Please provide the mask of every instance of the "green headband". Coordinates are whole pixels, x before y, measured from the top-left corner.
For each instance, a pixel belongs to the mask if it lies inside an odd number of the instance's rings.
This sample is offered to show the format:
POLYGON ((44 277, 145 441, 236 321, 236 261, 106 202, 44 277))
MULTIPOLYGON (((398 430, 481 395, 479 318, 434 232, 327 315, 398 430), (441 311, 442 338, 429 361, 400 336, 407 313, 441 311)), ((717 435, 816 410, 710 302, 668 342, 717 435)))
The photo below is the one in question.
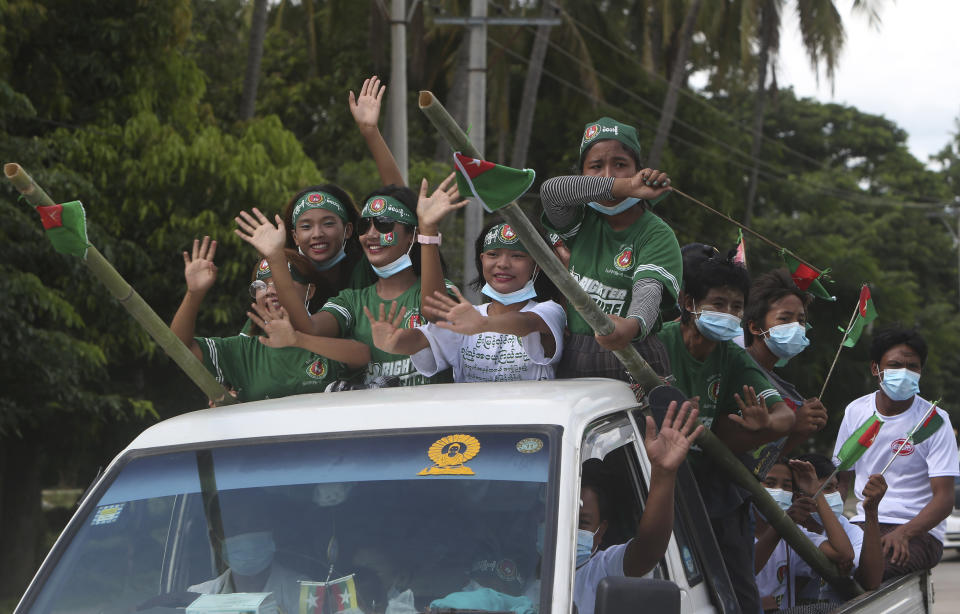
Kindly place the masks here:
MULTIPOLYGON (((264 280, 272 278, 272 272, 266 259, 261 259, 258 264, 256 272, 256 280, 264 280)), ((298 270, 288 262, 288 267, 292 279, 296 282, 307 285, 311 282, 300 274, 298 270)))
POLYGON ((529 253, 520 241, 519 238, 509 225, 505 223, 501 223, 491 228, 484 237, 483 242, 482 251, 486 251, 494 249, 506 249, 522 251, 529 253))
POLYGON ((299 217, 304 213, 313 209, 322 209, 327 210, 335 214, 342 219, 344 223, 348 223, 349 220, 345 206, 335 197, 327 192, 317 191, 305 193, 297 202, 293 210, 292 217, 292 223, 295 225, 299 217))
POLYGON ((386 217, 411 226, 417 226, 417 216, 412 212, 401 202, 397 199, 386 195, 377 195, 370 198, 366 203, 361 213, 361 218, 386 217))
POLYGON ((622 123, 608 117, 603 117, 593 122, 586 124, 579 150, 579 163, 582 169, 584 155, 588 147, 601 140, 616 140, 640 156, 641 148, 636 129, 631 126, 622 123))

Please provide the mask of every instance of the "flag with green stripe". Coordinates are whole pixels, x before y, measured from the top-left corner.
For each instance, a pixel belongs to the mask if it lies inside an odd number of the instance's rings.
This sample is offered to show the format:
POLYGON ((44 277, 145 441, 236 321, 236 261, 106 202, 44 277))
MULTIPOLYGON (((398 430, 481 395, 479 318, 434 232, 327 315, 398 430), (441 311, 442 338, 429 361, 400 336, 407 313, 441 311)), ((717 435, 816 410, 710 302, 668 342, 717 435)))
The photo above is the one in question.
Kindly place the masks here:
POLYGON ((878 315, 873 302, 869 286, 864 284, 861 290, 859 300, 856 316, 846 335, 843 345, 847 347, 854 347, 861 335, 864 328, 874 320, 878 315))
POLYGON ((913 444, 916 445, 927 439, 934 434, 945 424, 943 419, 936 410, 936 403, 929 409, 930 413, 922 424, 913 434, 911 438, 913 444))
POLYGON ((877 435, 884 422, 874 415, 866 421, 845 441, 837 455, 838 462, 837 471, 845 471, 851 469, 860 457, 872 446, 877 435))
POLYGON ((781 255, 789 271, 794 282, 800 290, 804 291, 826 300, 835 301, 836 297, 830 295, 821 283, 822 273, 815 270, 809 266, 800 262, 786 250, 782 250, 781 255))

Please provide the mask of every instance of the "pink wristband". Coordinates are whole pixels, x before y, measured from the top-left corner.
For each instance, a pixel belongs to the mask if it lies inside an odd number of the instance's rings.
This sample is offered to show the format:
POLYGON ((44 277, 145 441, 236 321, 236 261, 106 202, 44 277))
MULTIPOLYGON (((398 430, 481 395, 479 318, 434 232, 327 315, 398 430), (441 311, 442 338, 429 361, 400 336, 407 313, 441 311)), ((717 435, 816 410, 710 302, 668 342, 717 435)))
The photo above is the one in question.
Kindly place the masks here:
POLYGON ((442 237, 442 233, 439 233, 435 236, 431 236, 419 234, 417 235, 417 239, 420 244, 431 244, 439 246, 441 243, 442 237))

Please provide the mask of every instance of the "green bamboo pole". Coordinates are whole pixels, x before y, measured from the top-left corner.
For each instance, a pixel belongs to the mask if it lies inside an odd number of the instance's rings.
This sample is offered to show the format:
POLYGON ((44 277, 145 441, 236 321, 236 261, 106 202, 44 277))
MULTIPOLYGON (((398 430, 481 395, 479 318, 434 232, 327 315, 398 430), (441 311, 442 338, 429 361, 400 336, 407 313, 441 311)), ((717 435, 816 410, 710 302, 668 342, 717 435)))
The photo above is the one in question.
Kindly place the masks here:
MULTIPOLYGON (((787 542, 811 567, 832 585, 845 594, 859 594, 864 591, 854 580, 841 574, 835 565, 807 538, 769 495, 756 478, 710 430, 705 430, 696 442, 713 463, 735 483, 752 493, 756 507, 787 542)), ((603 335, 611 333, 614 327, 611 321, 571 276, 517 204, 514 202, 496 211, 507 221, 542 269, 596 333, 603 335)), ((430 91, 420 91, 418 105, 453 150, 480 159, 480 154, 456 122, 430 91)), ((636 381, 648 392, 662 383, 657 375, 631 344, 626 349, 615 353, 636 381)))
MULTIPOLYGON (((169 328, 135 290, 130 286, 110 263, 94 246, 90 245, 83 260, 89 269, 167 354, 203 392, 211 400, 218 404, 229 404, 237 402, 169 328)), ((33 206, 51 206, 56 204, 25 170, 16 163, 7 163, 4 167, 5 176, 33 206)))

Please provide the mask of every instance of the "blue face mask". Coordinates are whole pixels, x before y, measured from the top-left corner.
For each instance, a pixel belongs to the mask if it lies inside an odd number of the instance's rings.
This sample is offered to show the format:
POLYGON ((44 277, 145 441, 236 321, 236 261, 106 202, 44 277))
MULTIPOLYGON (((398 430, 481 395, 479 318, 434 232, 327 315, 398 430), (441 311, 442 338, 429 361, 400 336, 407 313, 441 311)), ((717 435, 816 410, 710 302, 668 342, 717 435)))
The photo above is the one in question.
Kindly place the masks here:
POLYGON ((763 340, 772 353, 780 359, 790 359, 804 350, 810 343, 805 334, 805 327, 797 322, 770 327, 763 340))
POLYGON ((272 533, 268 531, 261 531, 241 534, 225 538, 225 556, 230 569, 235 573, 242 576, 253 576, 265 570, 272 562, 276 548, 272 533))
POLYGON ((777 488, 777 489, 766 488, 769 495, 775 500, 782 510, 786 511, 792 504, 792 492, 785 491, 782 489, 777 488))
POLYGON ((576 567, 578 568, 584 565, 591 557, 594 551, 594 537, 597 531, 591 532, 586 530, 578 529, 577 536, 576 567))
POLYGON ((702 309, 697 315, 695 322, 697 328, 703 336, 712 341, 727 341, 731 340, 742 333, 741 320, 739 317, 726 313, 702 309))
POLYGON ((883 369, 880 382, 880 386, 885 394, 893 401, 904 401, 919 393, 919 386, 920 374, 905 368, 897 369, 883 369))
POLYGON ((639 202, 642 199, 631 197, 629 197, 624 199, 617 204, 612 206, 605 206, 595 202, 590 202, 586 205, 602 214, 610 216, 619 214, 625 211, 639 202))
MULTIPOLYGON (((331 269, 342 261, 346 257, 345 248, 346 241, 345 238, 338 253, 332 258, 326 262, 320 263, 308 259, 316 271, 323 272, 331 269)), ((306 257, 302 250, 298 246, 298 252, 302 255, 306 257)))
POLYGON ((530 280, 520 289, 506 294, 498 292, 487 283, 481 288, 481 293, 490 298, 504 305, 510 305, 531 300, 537 297, 537 293, 534 287, 538 272, 536 269, 530 280))

